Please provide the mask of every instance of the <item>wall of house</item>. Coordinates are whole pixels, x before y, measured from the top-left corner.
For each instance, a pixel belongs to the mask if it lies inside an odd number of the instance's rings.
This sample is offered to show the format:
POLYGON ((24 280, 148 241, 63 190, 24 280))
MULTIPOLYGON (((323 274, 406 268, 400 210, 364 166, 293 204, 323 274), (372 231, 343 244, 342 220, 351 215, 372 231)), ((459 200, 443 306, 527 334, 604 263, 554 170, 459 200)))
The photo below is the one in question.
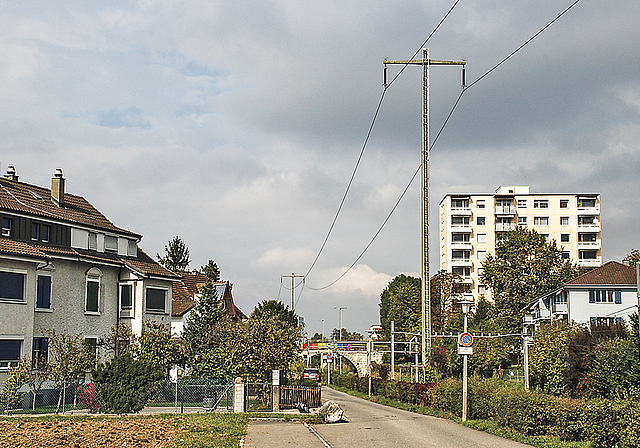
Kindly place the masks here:
POLYGON ((623 317, 628 326, 630 322, 629 316, 636 311, 637 299, 636 288, 619 288, 613 287, 607 288, 598 288, 594 287, 593 289, 612 289, 621 291, 622 300, 622 304, 610 303, 589 303, 589 289, 570 290, 568 306, 569 319, 578 323, 589 324, 592 317, 623 317))

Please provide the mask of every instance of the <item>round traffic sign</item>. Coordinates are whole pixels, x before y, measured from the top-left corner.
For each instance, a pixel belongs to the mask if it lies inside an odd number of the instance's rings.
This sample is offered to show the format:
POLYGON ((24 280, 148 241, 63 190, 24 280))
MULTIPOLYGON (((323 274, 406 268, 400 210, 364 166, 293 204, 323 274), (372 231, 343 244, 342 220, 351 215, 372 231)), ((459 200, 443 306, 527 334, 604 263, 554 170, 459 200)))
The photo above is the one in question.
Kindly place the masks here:
POLYGON ((464 347, 468 347, 472 346, 473 342, 473 337, 469 332, 460 334, 459 339, 459 345, 464 347))

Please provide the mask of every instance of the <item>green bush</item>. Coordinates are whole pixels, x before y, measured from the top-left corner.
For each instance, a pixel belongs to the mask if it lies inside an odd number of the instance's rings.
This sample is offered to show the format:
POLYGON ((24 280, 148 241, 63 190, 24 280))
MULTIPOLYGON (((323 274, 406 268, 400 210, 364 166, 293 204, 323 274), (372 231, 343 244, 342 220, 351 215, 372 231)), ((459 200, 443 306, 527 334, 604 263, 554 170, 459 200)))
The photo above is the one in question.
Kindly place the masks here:
POLYGON ((98 389, 101 399, 101 411, 121 414, 137 412, 144 407, 151 388, 155 382, 163 379, 163 372, 147 361, 134 359, 130 354, 124 354, 115 357, 110 361, 98 364, 97 368, 92 373, 92 378, 98 389))

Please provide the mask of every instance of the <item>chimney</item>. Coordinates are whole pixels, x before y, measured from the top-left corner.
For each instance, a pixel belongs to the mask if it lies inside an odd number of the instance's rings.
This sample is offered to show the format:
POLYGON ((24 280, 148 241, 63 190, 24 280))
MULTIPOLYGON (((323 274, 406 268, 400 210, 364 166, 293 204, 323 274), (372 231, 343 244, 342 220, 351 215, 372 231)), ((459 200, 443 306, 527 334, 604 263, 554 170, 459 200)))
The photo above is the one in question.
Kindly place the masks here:
POLYGON ((59 205, 57 206, 62 206, 64 202, 65 178, 64 180, 63 175, 62 169, 58 168, 55 172, 51 184, 51 193, 52 199, 59 205))
POLYGON ((11 165, 8 165, 7 170, 7 174, 4 175, 4 178, 14 181, 18 181, 18 176, 16 173, 15 167, 11 165))

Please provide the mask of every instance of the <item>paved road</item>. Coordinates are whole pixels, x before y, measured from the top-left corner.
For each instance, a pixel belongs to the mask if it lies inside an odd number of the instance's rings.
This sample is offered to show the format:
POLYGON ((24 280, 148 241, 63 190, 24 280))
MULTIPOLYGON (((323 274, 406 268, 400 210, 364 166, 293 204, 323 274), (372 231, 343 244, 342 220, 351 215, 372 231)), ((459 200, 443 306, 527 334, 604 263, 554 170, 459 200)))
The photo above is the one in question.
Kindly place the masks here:
MULTIPOLYGON (((492 448, 527 447, 525 445, 465 427, 449 420, 416 414, 406 411, 388 407, 357 398, 350 395, 327 388, 323 388, 322 395, 323 399, 332 400, 339 404, 351 423, 316 425, 312 426, 332 448, 382 448, 405 447, 418 448, 426 447, 449 448, 492 448)), ((317 447, 325 446, 321 444, 317 447)))

